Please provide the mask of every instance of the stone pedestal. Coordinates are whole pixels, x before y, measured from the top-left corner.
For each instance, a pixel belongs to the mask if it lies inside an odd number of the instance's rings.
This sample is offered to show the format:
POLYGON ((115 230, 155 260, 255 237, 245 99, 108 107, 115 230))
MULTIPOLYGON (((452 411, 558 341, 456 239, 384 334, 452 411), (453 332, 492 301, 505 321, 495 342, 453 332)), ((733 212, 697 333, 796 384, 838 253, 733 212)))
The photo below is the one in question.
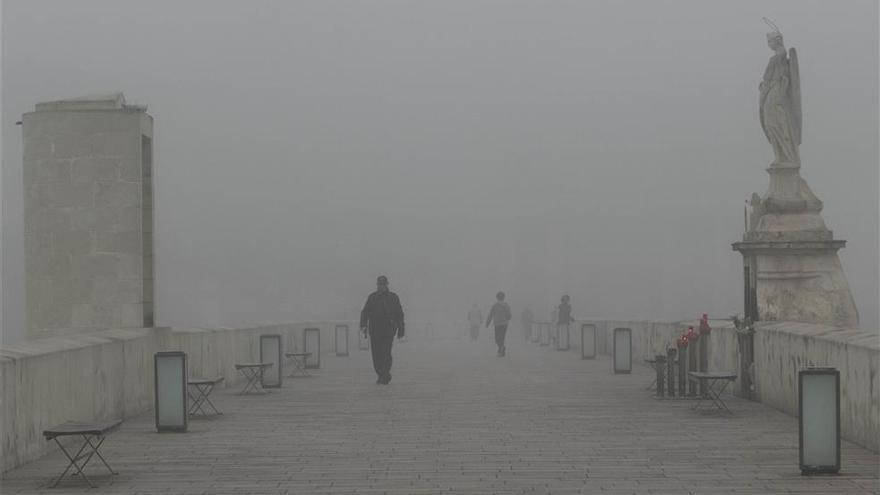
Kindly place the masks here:
POLYGON ((756 321, 795 321, 858 328, 858 314, 837 253, 846 243, 842 240, 835 240, 821 217, 822 203, 813 193, 799 173, 800 166, 791 164, 775 164, 766 170, 770 175, 770 187, 763 198, 753 195, 751 217, 742 241, 733 244, 733 249, 741 253, 744 261, 745 315, 756 321))

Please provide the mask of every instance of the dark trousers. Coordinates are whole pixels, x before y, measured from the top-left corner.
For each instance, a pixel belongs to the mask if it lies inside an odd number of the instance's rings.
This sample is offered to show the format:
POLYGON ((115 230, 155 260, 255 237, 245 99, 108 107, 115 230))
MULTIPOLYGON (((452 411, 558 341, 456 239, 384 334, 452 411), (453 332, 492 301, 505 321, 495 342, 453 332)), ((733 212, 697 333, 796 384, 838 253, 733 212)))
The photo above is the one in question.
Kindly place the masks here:
POLYGON ((505 325, 499 325, 495 326, 495 340, 499 350, 504 347, 506 334, 508 325, 504 324, 505 325))
POLYGON ((378 376, 381 378, 389 377, 392 364, 392 356, 391 351, 394 338, 394 334, 388 335, 375 335, 371 334, 371 348, 374 368, 378 376))
POLYGON ((479 333, 479 324, 475 325, 471 324, 470 327, 470 336, 472 341, 476 341, 478 339, 479 333))

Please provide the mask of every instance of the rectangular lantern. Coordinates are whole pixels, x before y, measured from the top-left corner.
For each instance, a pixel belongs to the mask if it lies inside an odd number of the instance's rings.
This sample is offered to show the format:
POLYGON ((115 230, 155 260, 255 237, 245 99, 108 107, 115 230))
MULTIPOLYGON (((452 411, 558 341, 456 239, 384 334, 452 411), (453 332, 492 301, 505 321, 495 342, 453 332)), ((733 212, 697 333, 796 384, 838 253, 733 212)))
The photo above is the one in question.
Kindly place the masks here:
POLYGON ((570 329, 569 325, 557 325, 556 332, 556 350, 561 351, 566 351, 570 349, 570 329))
POLYGON ((283 352, 281 335, 275 334, 270 335, 261 335, 259 340, 260 344, 260 363, 272 363, 272 367, 263 370, 261 377, 261 385, 265 388, 281 388, 283 374, 282 365, 283 362, 282 357, 283 352))
POLYGON ((550 323, 542 323, 541 325, 540 346, 550 346, 550 323))
POLYGON ((361 350, 370 350, 370 343, 369 336, 364 334, 362 331, 358 331, 358 348, 361 350))
POLYGON ((582 359, 595 359, 597 347, 597 336, 596 325, 592 324, 582 324, 581 329, 581 343, 582 359))
POLYGON ((799 430, 799 463, 802 474, 827 473, 837 473, 840 468, 840 379, 839 370, 832 368, 808 368, 799 371, 798 378, 799 430))
POLYGON ((349 355, 349 329, 348 325, 336 325, 335 330, 335 355, 340 357, 349 355))
POLYGON ((613 332, 613 365, 615 374, 627 374, 631 373, 632 361, 632 341, 630 328, 615 328, 613 332))
POLYGON ((168 431, 185 432, 187 428, 187 376, 186 353, 179 351, 165 351, 154 354, 154 403, 156 427, 158 432, 168 431))
POLYGON ((304 331, 304 352, 311 354, 305 358, 305 368, 310 369, 316 369, 320 368, 320 328, 306 328, 304 331))

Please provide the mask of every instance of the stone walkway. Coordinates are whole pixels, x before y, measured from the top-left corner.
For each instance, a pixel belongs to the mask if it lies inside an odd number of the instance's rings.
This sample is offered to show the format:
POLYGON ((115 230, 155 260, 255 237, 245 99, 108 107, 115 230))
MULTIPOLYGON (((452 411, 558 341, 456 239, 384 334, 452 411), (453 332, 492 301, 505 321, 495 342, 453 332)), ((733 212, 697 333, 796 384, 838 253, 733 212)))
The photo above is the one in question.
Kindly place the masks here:
POLYGON ((128 421, 107 440, 104 450, 119 476, 103 475, 96 464, 88 468, 98 488, 88 490, 80 479, 67 479, 56 489, 45 488, 65 464, 58 452, 8 473, 0 486, 3 494, 61 493, 120 494, 334 494, 357 493, 563 494, 576 493, 627 494, 713 494, 750 493, 877 494, 879 456, 847 442, 842 445, 842 474, 834 477, 802 477, 798 470, 797 420, 756 403, 730 398, 733 417, 692 412, 687 402, 654 400, 644 388, 652 380, 649 368, 637 367, 632 375, 613 375, 608 357, 583 362, 575 351, 564 353, 520 342, 513 334, 506 358, 496 358, 486 334, 476 346, 464 342, 395 344, 394 379, 389 386, 375 385, 368 352, 355 350, 347 358, 327 356, 313 378, 287 379, 284 388, 263 396, 237 396, 238 387, 215 391, 215 401, 225 414, 216 418, 191 420, 188 434, 154 433, 152 412, 128 421))

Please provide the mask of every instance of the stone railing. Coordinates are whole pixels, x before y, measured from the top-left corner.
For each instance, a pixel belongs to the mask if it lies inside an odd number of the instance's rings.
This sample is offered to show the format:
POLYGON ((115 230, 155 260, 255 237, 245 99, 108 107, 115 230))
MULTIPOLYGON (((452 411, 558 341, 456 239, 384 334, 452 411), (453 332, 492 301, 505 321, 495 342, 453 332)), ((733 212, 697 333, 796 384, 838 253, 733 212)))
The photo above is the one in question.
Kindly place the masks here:
MULTIPOLYGON (((153 354, 163 350, 182 350, 188 353, 188 372, 193 376, 223 376, 230 387, 240 381, 233 364, 258 359, 258 335, 281 333, 286 350, 302 349, 303 328, 320 327, 322 353, 333 353, 335 324, 348 324, 350 329, 350 350, 357 347, 356 323, 350 320, 269 325, 239 329, 121 329, 37 340, 0 348, 0 430, 3 434, 1 467, 4 472, 47 453, 49 445, 41 436, 42 430, 70 419, 130 418, 153 409, 153 354)), ((836 366, 841 372, 841 425, 844 438, 876 451, 880 450, 880 378, 880 336, 856 331, 792 323, 759 326, 755 339, 755 367, 753 379, 758 400, 790 414, 797 414, 797 369, 810 365, 836 366)), ((610 332, 617 327, 632 328, 634 363, 663 352, 687 326, 698 322, 656 322, 596 320, 599 354, 611 354, 610 332)), ((709 369, 736 370, 738 354, 736 332, 729 321, 713 321, 709 347, 709 369)), ((572 328, 572 348, 579 349, 579 323, 572 328)), ((415 341, 425 338, 418 331, 408 332, 415 341)))
MULTIPOLYGON (((869 333, 857 330, 791 322, 768 322, 757 325, 754 341, 754 366, 752 372, 754 391, 752 398, 794 416, 798 414, 797 370, 810 366, 824 366, 836 368, 840 371, 841 391, 841 431, 844 438, 874 451, 880 451, 880 333, 869 333)), ((640 364, 645 359, 664 352, 688 326, 699 327, 698 320, 672 323, 635 321, 594 320, 577 323, 594 323, 597 327, 598 353, 610 355, 612 344, 610 335, 615 327, 632 328, 634 364, 640 364)), ((736 330, 729 320, 712 320, 708 349, 709 370, 738 371, 738 343, 736 330)), ((579 325, 572 327, 572 342, 577 350, 580 345, 579 325)), ((735 394, 739 389, 739 382, 732 389, 735 394)))
POLYGON ((41 434, 43 430, 71 419, 127 419, 153 409, 153 357, 156 352, 166 350, 181 350, 187 353, 188 373, 192 376, 224 376, 224 386, 234 386, 240 379, 233 366, 236 362, 253 362, 259 357, 259 334, 281 334, 285 350, 303 349, 303 328, 321 328, 321 353, 333 353, 335 324, 348 324, 350 331, 350 349, 357 349, 357 325, 353 320, 272 325, 241 329, 190 329, 186 328, 122 329, 35 340, 0 348, 0 428, 3 434, 1 467, 3 472, 43 455, 50 447, 41 434))

